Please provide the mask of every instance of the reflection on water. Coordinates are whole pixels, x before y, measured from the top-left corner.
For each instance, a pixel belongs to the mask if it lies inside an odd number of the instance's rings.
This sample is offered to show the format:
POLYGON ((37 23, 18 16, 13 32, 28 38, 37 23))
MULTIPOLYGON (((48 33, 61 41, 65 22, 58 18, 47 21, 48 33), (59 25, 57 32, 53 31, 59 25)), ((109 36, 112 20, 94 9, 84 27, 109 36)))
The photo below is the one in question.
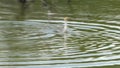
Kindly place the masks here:
POLYGON ((119 5, 119 1, 117 0, 108 0, 110 1, 104 0, 89 0, 91 1, 85 0, 38 0, 33 2, 29 2, 26 8, 23 4, 19 4, 17 0, 1 0, 0 3, 0 20, 1 18, 0 25, 0 68, 90 68, 119 68, 120 62, 120 30, 120 23, 119 19, 120 15, 119 10, 120 12, 119 5), (67 30, 65 27, 64 29, 65 23, 63 20, 64 17, 71 17, 72 19, 71 21, 67 21, 67 30), (22 21, 17 21, 20 20, 22 21))
MULTIPOLYGON (((16 17, 16 20, 25 20, 25 18, 27 10, 29 7, 27 6, 30 6, 26 4, 28 3, 24 3, 24 0, 23 0, 23 4, 21 0, 19 6, 19 11, 16 17)), ((19 2, 19 1, 18 0, 18 2, 19 2)))

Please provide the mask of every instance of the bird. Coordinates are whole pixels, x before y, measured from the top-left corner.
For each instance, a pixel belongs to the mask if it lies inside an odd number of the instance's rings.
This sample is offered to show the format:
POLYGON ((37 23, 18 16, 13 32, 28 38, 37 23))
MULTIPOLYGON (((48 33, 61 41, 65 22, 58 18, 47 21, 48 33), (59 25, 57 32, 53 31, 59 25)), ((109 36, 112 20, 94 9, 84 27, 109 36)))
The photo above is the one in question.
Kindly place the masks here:
POLYGON ((70 19, 70 17, 64 17, 64 24, 63 33, 66 33, 67 31, 68 24, 67 24, 70 19))
POLYGON ((64 21, 69 21, 70 19, 70 17, 64 17, 64 21))

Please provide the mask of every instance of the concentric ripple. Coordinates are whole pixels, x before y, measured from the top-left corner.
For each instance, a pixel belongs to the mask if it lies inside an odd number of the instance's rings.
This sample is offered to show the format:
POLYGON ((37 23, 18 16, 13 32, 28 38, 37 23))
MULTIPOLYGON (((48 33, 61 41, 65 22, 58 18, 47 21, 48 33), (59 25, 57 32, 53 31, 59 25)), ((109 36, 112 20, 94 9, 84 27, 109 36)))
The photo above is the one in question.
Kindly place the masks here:
POLYGON ((90 67, 94 68, 98 67, 107 66, 120 65, 120 39, 120 29, 119 25, 120 25, 118 21, 114 21, 100 20, 89 22, 82 22, 68 21, 68 28, 66 33, 63 32, 64 23, 66 23, 64 21, 52 20, 30 20, 28 21, 1 21, 0 24, 0 67, 5 68, 31 68, 81 68, 86 67, 86 68, 90 67))

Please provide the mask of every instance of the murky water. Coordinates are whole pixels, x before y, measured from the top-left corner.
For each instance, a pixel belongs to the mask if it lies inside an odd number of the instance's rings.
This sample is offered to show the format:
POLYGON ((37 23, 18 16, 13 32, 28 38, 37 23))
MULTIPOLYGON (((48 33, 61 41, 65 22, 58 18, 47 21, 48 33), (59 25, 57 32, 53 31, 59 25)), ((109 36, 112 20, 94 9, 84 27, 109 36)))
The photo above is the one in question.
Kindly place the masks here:
POLYGON ((14 5, 12 4, 13 2, 8 2, 9 0, 3 1, 5 0, 1 0, 0 11, 1 20, 0 23, 0 68, 90 68, 119 68, 120 62, 120 31, 119 10, 120 12, 119 5, 118 6, 119 2, 118 0, 94 0, 90 1, 86 0, 74 0, 69 4, 64 0, 58 1, 60 0, 51 0, 53 4, 58 6, 51 9, 53 10, 51 10, 38 6, 40 1, 36 2, 33 3, 36 3, 31 5, 28 7, 30 8, 20 12, 16 11, 21 9, 15 0, 12 1, 14 1, 14 5), (62 19, 66 16, 70 17, 73 19, 71 20, 66 22, 62 19), (67 28, 66 32, 63 32, 64 28, 64 23, 67 23, 67 28), (28 9, 31 12, 27 13, 28 9), (65 7, 62 6, 67 6, 65 7), (13 10, 10 9, 15 9, 13 10), (22 20, 20 21, 17 20, 22 20))

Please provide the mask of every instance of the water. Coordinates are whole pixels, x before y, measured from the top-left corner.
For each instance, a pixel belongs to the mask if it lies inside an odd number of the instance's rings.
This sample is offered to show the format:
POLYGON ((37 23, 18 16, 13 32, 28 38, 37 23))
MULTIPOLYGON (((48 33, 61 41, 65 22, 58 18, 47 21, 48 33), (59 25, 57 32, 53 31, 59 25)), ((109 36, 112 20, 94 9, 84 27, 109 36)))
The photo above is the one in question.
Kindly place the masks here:
POLYGON ((0 68, 114 68, 119 68, 120 62, 120 33, 119 8, 119 1, 117 0, 108 0, 110 1, 102 0, 94 0, 90 1, 86 0, 76 0, 72 1, 69 5, 65 0, 58 1, 60 0, 52 0, 53 5, 57 5, 58 6, 52 8, 52 10, 40 7, 39 0, 37 2, 33 2, 36 4, 31 4, 28 9, 22 10, 16 0, 13 0, 13 2, 7 2, 10 0, 1 0, 0 3, 2 3, 0 6, 0 14, 1 18, 0 23, 0 68), (62 19, 67 16, 72 18, 72 20, 68 21, 67 22, 67 28, 66 32, 62 31, 64 30, 64 25, 65 21, 62 19), (18 9, 22 11, 17 11, 18 9), (15 3, 14 5, 11 3, 15 3), (29 13, 27 12, 29 9, 29 13), (67 7, 62 7, 65 6, 67 7))

